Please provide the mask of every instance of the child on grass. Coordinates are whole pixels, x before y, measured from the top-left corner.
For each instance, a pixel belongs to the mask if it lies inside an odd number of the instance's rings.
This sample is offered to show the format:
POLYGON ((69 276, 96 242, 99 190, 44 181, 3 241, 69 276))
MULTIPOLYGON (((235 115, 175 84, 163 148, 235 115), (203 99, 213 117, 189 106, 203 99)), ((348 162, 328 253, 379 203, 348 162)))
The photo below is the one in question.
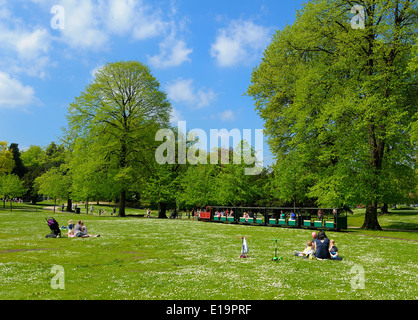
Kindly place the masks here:
POLYGON ((330 242, 329 250, 331 259, 336 260, 340 260, 343 258, 339 257, 338 249, 335 245, 335 240, 333 239, 331 239, 330 242))
POLYGON ((68 227, 67 227, 69 231, 67 233, 68 237, 75 237, 74 231, 73 228, 74 230, 74 225, 73 220, 69 220, 68 223, 68 227))
POLYGON ((296 251, 294 253, 295 256, 299 256, 307 258, 314 255, 313 244, 312 246, 312 241, 308 240, 310 241, 307 241, 307 245, 304 250, 305 251, 300 252, 296 251))

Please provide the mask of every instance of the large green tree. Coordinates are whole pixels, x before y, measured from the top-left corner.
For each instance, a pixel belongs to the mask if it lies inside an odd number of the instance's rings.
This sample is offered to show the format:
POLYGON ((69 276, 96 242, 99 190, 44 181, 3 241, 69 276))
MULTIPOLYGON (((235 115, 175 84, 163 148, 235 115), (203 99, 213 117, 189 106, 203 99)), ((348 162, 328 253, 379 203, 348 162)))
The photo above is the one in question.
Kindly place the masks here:
POLYGON ((147 66, 137 61, 109 63, 99 69, 93 82, 70 104, 67 117, 68 121, 68 127, 66 133, 66 140, 90 146, 95 149, 106 162, 106 170, 114 170, 115 187, 119 187, 119 216, 125 216, 126 197, 130 185, 139 178, 141 170, 141 163, 150 159, 154 159, 154 150, 148 146, 154 145, 154 137, 148 132, 155 132, 157 128, 165 127, 168 123, 171 112, 171 106, 164 92, 160 89, 160 85, 147 66))
POLYGON ((298 13, 295 23, 277 32, 264 54, 263 61, 254 71, 248 93, 255 100, 256 108, 263 119, 271 148, 279 163, 291 155, 307 165, 313 180, 309 195, 317 198, 319 204, 337 206, 365 203, 367 208, 363 228, 378 229, 377 210, 378 204, 399 199, 413 189, 416 180, 414 152, 411 136, 412 119, 417 109, 417 85, 416 74, 411 66, 414 57, 413 50, 416 45, 417 11, 416 0, 365 0, 353 2, 348 0, 317 0, 306 3, 298 13), (403 183, 395 183, 394 177, 403 183))
POLYGON ((0 176, 0 198, 3 198, 4 205, 2 206, 5 207, 5 203, 7 197, 10 201, 10 207, 11 211, 12 209, 13 198, 22 196, 26 191, 24 187, 22 182, 17 175, 13 174, 10 174, 6 175, 0 176))
POLYGON ((54 167, 39 177, 35 178, 36 189, 38 189, 40 194, 50 197, 54 199, 54 211, 55 213, 56 201, 58 199, 63 200, 67 200, 70 198, 71 190, 72 185, 70 176, 66 174, 66 171, 56 167, 54 167))
MULTIPOLYGON (((34 183, 36 179, 52 168, 58 168, 68 162, 69 154, 69 150, 65 149, 64 145, 58 145, 52 141, 47 147, 44 147, 33 145, 21 153, 21 158, 23 166, 24 166, 25 174, 23 178, 25 185, 28 191, 27 195, 32 198, 32 203, 36 204, 38 197, 38 192, 37 185, 34 183)), ((71 205, 67 205, 67 209, 71 210, 71 205)), ((71 202, 70 198, 68 202, 71 202)))
POLYGON ((114 176, 112 171, 108 169, 108 165, 106 159, 102 156, 101 151, 94 148, 94 145, 86 145, 83 143, 74 143, 73 145, 74 149, 68 164, 72 181, 72 196, 74 200, 80 200, 85 201, 87 213, 89 212, 89 201, 109 200, 116 199, 118 194, 120 191, 115 185, 114 176))

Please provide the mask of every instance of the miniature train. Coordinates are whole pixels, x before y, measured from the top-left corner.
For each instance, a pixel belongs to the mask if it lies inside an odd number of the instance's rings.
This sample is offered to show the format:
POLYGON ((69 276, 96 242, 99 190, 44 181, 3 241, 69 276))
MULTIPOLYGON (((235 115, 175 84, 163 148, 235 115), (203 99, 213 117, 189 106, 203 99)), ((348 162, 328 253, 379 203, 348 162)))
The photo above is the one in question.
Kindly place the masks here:
POLYGON ((237 224, 265 226, 279 227, 315 229, 334 230, 339 231, 347 228, 347 212, 341 208, 305 208, 301 207, 297 208, 281 207, 239 207, 207 206, 205 210, 200 212, 198 217, 200 221, 237 224))

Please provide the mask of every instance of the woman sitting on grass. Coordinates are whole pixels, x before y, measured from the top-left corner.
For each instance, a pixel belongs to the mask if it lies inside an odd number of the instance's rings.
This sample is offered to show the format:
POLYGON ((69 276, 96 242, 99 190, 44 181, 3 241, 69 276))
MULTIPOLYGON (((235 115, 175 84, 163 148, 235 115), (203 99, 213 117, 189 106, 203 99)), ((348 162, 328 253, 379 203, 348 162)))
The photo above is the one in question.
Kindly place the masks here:
POLYGON ((86 238, 89 237, 100 237, 100 235, 96 235, 94 236, 87 233, 87 229, 84 225, 83 221, 81 220, 79 220, 74 228, 74 233, 76 237, 86 238))
POLYGON ((315 255, 316 259, 322 260, 325 259, 330 259, 330 255, 329 248, 330 242, 325 233, 322 229, 318 234, 318 239, 314 241, 315 251, 315 255))

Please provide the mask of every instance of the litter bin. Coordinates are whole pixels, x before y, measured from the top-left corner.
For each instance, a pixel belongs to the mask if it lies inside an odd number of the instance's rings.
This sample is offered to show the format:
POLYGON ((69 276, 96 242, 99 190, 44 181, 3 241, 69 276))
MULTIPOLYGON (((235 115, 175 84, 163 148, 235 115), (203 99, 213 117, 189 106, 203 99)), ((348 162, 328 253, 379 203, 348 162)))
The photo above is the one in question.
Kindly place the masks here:
POLYGON ((75 211, 76 214, 80 214, 80 212, 81 208, 76 208, 75 211))

